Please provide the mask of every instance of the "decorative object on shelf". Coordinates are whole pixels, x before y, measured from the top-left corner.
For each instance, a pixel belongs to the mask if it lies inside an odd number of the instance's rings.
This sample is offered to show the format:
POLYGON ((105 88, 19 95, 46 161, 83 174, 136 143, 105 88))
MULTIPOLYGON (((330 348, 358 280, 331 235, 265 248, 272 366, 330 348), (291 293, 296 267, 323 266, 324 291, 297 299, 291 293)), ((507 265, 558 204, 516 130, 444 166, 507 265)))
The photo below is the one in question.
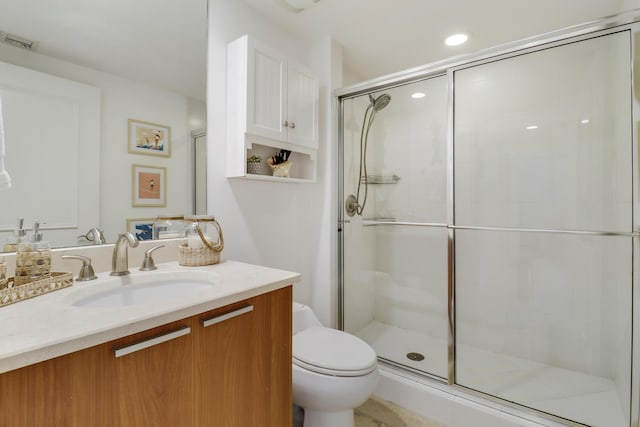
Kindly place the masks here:
POLYGON ((280 150, 276 155, 267 160, 267 163, 272 170, 273 177, 290 177, 290 170, 292 163, 289 159, 292 151, 286 150, 280 150))
POLYGON ((128 218, 126 221, 126 230, 130 232, 135 236, 137 240, 153 240, 153 225, 156 218, 128 218))
POLYGON ((213 216, 199 215, 185 217, 187 224, 186 232, 187 242, 178 246, 179 254, 179 264, 185 266, 202 266, 216 264, 220 262, 220 254, 224 247, 224 240, 221 227, 213 216))
POLYGON ((49 277, 45 278, 25 284, 17 285, 14 278, 8 278, 8 286, 3 289, 0 286, 0 307, 47 293, 73 285, 73 274, 66 272, 52 272, 49 277))
POLYGON ((267 174, 265 170, 263 161, 262 157, 255 155, 251 155, 247 160, 247 173, 252 174, 261 175, 265 175, 267 174))
POLYGON ((128 152, 134 154, 140 154, 170 157, 170 144, 171 134, 170 127, 158 124, 138 120, 128 119, 128 152))
POLYGON ((131 195, 132 201, 132 206, 137 207, 162 207, 166 206, 166 167, 132 164, 132 191, 131 195))

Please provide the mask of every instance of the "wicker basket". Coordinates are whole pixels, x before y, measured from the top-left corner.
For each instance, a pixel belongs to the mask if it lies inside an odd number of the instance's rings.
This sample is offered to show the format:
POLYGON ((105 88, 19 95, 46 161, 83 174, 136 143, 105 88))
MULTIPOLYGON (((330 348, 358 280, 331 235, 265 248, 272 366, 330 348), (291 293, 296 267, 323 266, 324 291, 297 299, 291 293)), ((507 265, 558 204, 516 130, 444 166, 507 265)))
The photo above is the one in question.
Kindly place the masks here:
POLYGON ((53 272, 49 277, 21 285, 15 285, 14 278, 8 278, 8 288, 0 289, 0 307, 4 306, 27 299, 70 286, 73 284, 73 276, 71 273, 59 272, 53 272))
POLYGON ((186 234, 189 240, 194 239, 199 242, 204 246, 198 247, 190 247, 189 243, 183 243, 178 248, 178 261, 180 265, 187 266, 203 266, 216 264, 220 262, 220 254, 224 248, 224 239, 221 227, 213 216, 201 215, 196 215, 185 218, 187 222, 192 222, 187 228, 186 234), (214 244, 205 234, 200 224, 201 223, 210 225, 214 224, 218 234, 218 241, 214 244))
POLYGON ((49 277, 51 270, 51 250, 43 250, 41 251, 18 251, 16 254, 16 263, 14 283, 16 286, 25 284, 49 277))
POLYGON ((195 249, 188 247, 187 242, 178 246, 178 260, 180 265, 185 266, 203 266, 216 264, 220 262, 220 252, 211 249, 205 246, 205 247, 195 249))

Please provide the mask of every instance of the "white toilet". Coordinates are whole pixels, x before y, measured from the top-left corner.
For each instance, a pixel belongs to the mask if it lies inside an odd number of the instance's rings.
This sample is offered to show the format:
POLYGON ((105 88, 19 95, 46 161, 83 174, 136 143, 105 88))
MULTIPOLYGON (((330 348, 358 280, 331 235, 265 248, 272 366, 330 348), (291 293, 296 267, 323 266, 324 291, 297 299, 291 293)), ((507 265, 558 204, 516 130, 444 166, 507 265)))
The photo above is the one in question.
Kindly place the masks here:
POLYGON ((353 410, 367 400, 376 388, 379 378, 376 353, 368 344, 353 335, 334 329, 323 327, 311 309, 307 306, 293 302, 293 402, 304 409, 304 427, 354 427, 353 410))

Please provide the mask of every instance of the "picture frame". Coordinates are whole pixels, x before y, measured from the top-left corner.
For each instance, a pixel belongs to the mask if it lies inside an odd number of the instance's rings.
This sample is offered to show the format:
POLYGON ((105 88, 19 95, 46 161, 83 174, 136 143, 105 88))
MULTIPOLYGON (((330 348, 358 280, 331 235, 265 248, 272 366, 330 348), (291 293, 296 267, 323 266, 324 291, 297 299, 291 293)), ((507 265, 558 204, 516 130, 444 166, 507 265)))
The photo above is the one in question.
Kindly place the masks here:
POLYGON ((166 207, 166 167, 148 165, 132 164, 131 175, 132 187, 131 191, 132 207, 166 207))
POLYGON ((130 232, 135 236, 137 240, 153 240, 153 224, 155 220, 154 218, 127 218, 126 223, 126 230, 130 232))
POLYGON ((170 157, 171 134, 171 130, 169 126, 133 119, 128 119, 128 152, 132 154, 138 154, 167 157, 170 157))

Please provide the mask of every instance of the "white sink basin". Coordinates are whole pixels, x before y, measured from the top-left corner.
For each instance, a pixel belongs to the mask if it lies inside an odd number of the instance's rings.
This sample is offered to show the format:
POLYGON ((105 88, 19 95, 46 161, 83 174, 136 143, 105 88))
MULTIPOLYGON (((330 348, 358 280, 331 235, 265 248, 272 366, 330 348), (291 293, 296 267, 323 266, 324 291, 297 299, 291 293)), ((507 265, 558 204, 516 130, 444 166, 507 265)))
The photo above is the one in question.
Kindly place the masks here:
POLYGON ((149 281, 142 283, 133 283, 119 286, 115 288, 97 292, 81 298, 72 303, 74 306, 91 308, 104 307, 122 307, 135 305, 160 303, 164 301, 171 300, 200 292, 211 288, 215 284, 209 280, 186 278, 158 278, 157 280, 149 281))

